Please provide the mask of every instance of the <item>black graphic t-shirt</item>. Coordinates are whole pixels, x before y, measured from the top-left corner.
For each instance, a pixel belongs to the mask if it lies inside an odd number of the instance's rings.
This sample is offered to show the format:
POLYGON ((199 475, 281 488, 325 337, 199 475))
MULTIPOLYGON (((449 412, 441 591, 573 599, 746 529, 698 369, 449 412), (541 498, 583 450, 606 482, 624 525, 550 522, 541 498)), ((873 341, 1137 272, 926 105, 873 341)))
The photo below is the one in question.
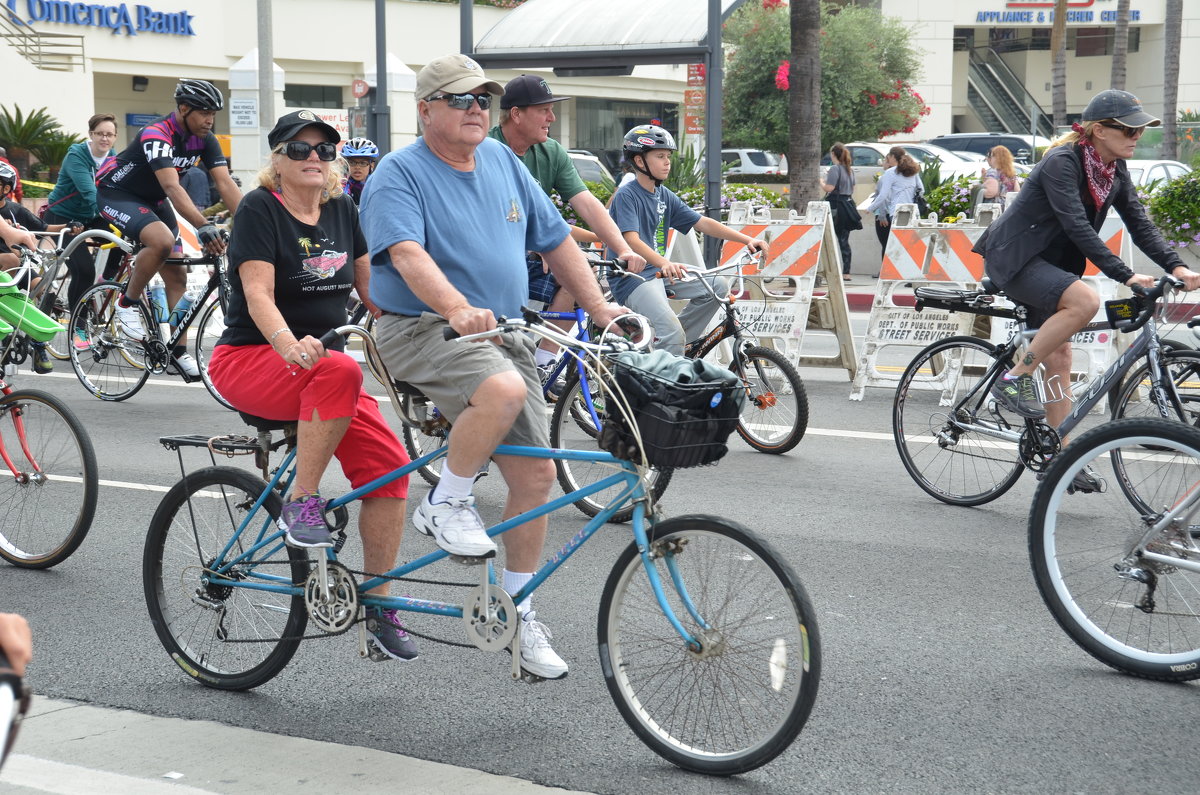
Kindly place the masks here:
MULTIPOLYGON (((311 226, 292 217, 276 194, 261 187, 243 197, 236 213, 229 248, 232 290, 225 319, 227 327, 218 344, 245 345, 267 345, 267 340, 256 326, 248 310, 238 269, 246 261, 265 261, 275 266, 274 296, 276 304, 289 328, 299 337, 307 335, 318 337, 333 328, 347 322, 346 305, 354 280, 354 260, 368 253, 366 240, 361 231, 357 210, 349 198, 340 195, 323 205, 317 225, 311 226)), ((344 338, 340 338, 333 348, 342 350, 344 338)))

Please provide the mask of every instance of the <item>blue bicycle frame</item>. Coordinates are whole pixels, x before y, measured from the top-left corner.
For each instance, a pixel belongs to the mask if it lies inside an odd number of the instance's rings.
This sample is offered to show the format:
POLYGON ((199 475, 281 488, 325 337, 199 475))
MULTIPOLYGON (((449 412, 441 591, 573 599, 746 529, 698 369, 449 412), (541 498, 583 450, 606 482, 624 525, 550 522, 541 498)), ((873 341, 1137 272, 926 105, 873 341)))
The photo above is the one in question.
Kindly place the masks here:
MULTIPOLYGON (((607 453, 506 445, 499 445, 495 454, 544 459, 561 459, 609 463, 621 468, 614 474, 487 529, 488 535, 493 537, 605 489, 625 483, 619 494, 535 572, 533 578, 511 598, 517 604, 532 593, 629 500, 635 501, 631 525, 642 562, 661 611, 689 648, 698 651, 702 644, 683 626, 668 602, 661 578, 653 563, 651 547, 646 530, 645 492, 636 467, 607 453)), ((259 512, 271 492, 287 493, 294 477, 295 449, 289 452, 217 558, 206 581, 212 585, 266 591, 301 597, 304 587, 292 583, 290 577, 261 572, 254 568, 259 553, 266 549, 265 558, 274 555, 284 546, 283 533, 269 516, 263 518, 259 512), (240 571, 237 579, 228 579, 223 576, 238 566, 251 566, 252 572, 240 571), (244 534, 253 534, 253 544, 240 551, 244 534)), ((463 617, 462 605, 402 596, 376 596, 365 592, 394 578, 404 576, 447 557, 449 553, 439 549, 359 584, 360 604, 459 618, 463 617)), ((327 511, 339 508, 447 454, 443 447, 329 502, 327 511)), ((686 590, 674 561, 666 563, 674 587, 683 605, 702 628, 707 626, 686 590)), ((331 548, 325 552, 329 560, 336 560, 336 554, 331 548)), ((494 584, 495 579, 489 563, 489 581, 494 584)))

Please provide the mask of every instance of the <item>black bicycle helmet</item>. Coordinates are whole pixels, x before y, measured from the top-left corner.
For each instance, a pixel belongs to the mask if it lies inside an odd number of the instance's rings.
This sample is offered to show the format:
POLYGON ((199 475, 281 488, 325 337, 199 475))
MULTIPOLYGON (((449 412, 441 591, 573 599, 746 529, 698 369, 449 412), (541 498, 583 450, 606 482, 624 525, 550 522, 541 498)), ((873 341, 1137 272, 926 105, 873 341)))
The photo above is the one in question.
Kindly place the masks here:
POLYGON ((9 164, 4 162, 0 162, 0 185, 6 185, 11 189, 15 189, 18 177, 15 169, 9 164))
POLYGON ((179 81, 175 89, 174 96, 177 105, 185 105, 203 111, 217 111, 222 109, 224 103, 222 93, 211 83, 205 80, 184 78, 179 81))
POLYGON ((641 125, 632 129, 624 136, 623 151, 629 154, 642 154, 655 149, 665 149, 674 151, 678 148, 672 135, 664 128, 654 125, 641 125))

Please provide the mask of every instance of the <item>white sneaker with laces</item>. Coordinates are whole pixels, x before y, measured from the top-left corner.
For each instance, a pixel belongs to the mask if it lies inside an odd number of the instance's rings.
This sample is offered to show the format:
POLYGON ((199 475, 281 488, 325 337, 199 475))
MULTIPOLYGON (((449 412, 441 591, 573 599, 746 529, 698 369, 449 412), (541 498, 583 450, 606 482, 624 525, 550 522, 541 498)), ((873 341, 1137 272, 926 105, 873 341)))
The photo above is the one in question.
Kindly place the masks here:
POLYGON ((200 377, 200 373, 198 364, 194 358, 189 354, 185 353, 179 356, 173 357, 176 366, 187 376, 194 379, 200 377))
POLYGON ((529 611, 523 615, 520 630, 520 663, 522 668, 529 673, 547 680, 554 680, 566 677, 568 673, 568 665, 553 649, 550 644, 552 635, 544 623, 535 620, 536 611, 529 611))
POLYGON ((119 325, 121 333, 135 340, 142 341, 147 337, 142 322, 140 311, 136 306, 122 307, 118 302, 115 308, 115 318, 119 325))
POLYGON ((446 502, 430 503, 428 494, 420 503, 412 518, 413 525, 419 532, 433 537, 439 547, 450 554, 466 557, 491 557, 495 555, 497 548, 494 542, 487 536, 483 522, 474 508, 474 497, 452 498, 446 502))

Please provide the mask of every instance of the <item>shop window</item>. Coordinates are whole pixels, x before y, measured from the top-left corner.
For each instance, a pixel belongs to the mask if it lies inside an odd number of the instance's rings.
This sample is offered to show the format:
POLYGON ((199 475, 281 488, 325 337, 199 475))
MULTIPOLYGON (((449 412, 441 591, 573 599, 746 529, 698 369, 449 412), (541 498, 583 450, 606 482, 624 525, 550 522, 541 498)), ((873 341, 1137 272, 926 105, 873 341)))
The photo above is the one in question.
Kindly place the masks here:
POLYGON ((322 108, 343 108, 342 87, 338 86, 304 85, 287 85, 284 90, 284 102, 287 107, 322 108))

